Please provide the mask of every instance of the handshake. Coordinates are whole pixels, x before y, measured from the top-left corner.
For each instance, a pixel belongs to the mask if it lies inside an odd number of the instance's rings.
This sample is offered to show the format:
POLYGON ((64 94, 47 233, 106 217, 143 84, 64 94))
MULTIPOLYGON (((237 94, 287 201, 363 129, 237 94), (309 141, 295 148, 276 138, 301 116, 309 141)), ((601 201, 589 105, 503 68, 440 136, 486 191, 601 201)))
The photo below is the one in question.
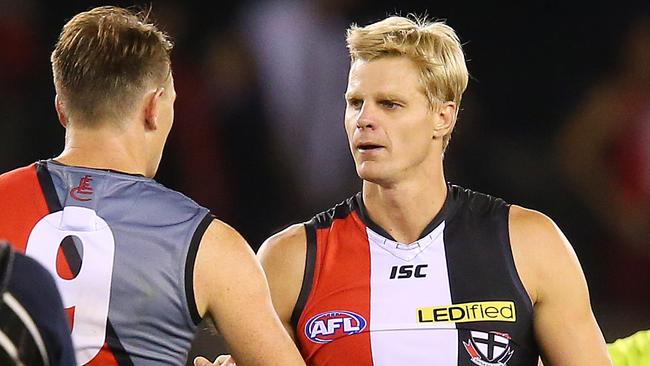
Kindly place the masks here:
POLYGON ((209 360, 204 357, 199 356, 195 358, 193 362, 194 366, 236 366, 236 363, 234 359, 231 355, 219 355, 214 362, 210 362, 209 360))

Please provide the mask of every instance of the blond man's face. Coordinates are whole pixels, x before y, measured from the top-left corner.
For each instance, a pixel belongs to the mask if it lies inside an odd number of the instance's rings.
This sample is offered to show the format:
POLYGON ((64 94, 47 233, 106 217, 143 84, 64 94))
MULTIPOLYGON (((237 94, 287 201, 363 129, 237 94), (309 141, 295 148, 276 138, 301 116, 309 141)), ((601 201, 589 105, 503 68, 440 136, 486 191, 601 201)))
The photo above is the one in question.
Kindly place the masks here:
POLYGON ((429 102, 422 89, 417 66, 408 58, 401 56, 379 58, 371 61, 357 60, 351 65, 346 96, 345 127, 358 175, 364 180, 380 184, 392 184, 410 176, 420 174, 422 169, 430 165, 431 159, 440 158, 440 147, 436 148, 433 137, 434 122, 437 116, 432 110, 429 102))

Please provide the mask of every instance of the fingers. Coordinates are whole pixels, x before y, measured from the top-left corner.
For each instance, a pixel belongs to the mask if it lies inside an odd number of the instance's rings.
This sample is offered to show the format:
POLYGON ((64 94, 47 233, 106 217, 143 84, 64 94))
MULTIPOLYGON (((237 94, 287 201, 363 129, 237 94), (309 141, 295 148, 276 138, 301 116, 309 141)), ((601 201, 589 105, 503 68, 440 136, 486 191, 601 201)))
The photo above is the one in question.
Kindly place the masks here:
POLYGON ((219 355, 213 364, 207 359, 203 357, 199 356, 194 359, 194 366, 236 366, 235 360, 229 355, 219 355))
MULTIPOLYGON (((193 362, 194 366, 212 366, 213 364, 207 359, 203 357, 199 356, 195 358, 193 362)), ((217 365, 216 362, 215 365, 217 365)))
POLYGON ((236 364, 234 358, 233 359, 231 355, 222 355, 218 356, 215 362, 216 365, 223 366, 236 366, 236 364))

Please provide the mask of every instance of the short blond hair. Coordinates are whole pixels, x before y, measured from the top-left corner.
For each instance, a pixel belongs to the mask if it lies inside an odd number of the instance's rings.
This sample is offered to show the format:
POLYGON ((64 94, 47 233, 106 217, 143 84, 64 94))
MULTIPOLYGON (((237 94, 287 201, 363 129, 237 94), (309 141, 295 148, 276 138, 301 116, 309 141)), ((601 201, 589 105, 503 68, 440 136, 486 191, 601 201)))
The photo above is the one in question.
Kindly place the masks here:
POLYGON ((79 13, 64 25, 51 58, 55 87, 58 95, 63 98, 67 113, 72 117, 92 126, 102 119, 119 120, 121 116, 132 111, 139 96, 150 86, 163 84, 171 72, 170 53, 173 46, 167 35, 148 22, 148 12, 138 12, 113 6, 103 6, 79 13))
MULTIPOLYGON (((440 21, 433 22, 411 15, 412 19, 399 16, 392 16, 364 27, 360 27, 354 24, 347 30, 346 40, 352 62, 359 60, 370 61, 377 58, 391 56, 405 56, 412 60, 419 68, 423 91, 430 103, 431 108, 435 108, 445 101, 452 101, 456 103, 458 112, 463 93, 467 87, 469 76, 461 44, 459 38, 451 27, 440 21)), ((443 137, 443 150, 448 145, 452 132, 443 137)))

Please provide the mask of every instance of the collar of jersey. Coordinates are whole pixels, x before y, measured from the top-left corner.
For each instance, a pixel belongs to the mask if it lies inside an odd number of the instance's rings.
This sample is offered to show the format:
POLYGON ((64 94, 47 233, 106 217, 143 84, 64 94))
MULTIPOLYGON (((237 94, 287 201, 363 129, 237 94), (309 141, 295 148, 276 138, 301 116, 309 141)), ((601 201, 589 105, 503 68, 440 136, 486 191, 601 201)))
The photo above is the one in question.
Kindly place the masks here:
MULTIPOLYGON (((417 243, 431 234, 439 227, 442 222, 451 218, 455 209, 454 201, 457 195, 458 187, 448 183, 447 186, 447 194, 445 200, 441 209, 424 229, 415 243, 417 243)), ((358 192, 354 197, 353 202, 353 209, 357 212, 360 219, 365 226, 375 233, 395 243, 398 243, 390 234, 372 220, 367 213, 365 205, 363 201, 362 192, 358 192)), ((399 243, 399 244, 408 246, 408 244, 399 243)))
POLYGON ((392 255, 405 261, 411 261, 433 244, 444 232, 445 223, 443 220, 437 227, 424 237, 419 239, 416 241, 408 244, 395 241, 375 232, 371 228, 367 228, 368 239, 371 244, 375 244, 392 255))
POLYGON ((105 173, 112 173, 121 175, 128 176, 135 178, 141 178, 151 180, 151 179, 141 174, 129 173, 107 168, 97 168, 80 166, 76 166, 64 164, 53 159, 48 159, 43 161, 47 165, 53 165, 66 168, 87 171, 91 171, 105 173))

